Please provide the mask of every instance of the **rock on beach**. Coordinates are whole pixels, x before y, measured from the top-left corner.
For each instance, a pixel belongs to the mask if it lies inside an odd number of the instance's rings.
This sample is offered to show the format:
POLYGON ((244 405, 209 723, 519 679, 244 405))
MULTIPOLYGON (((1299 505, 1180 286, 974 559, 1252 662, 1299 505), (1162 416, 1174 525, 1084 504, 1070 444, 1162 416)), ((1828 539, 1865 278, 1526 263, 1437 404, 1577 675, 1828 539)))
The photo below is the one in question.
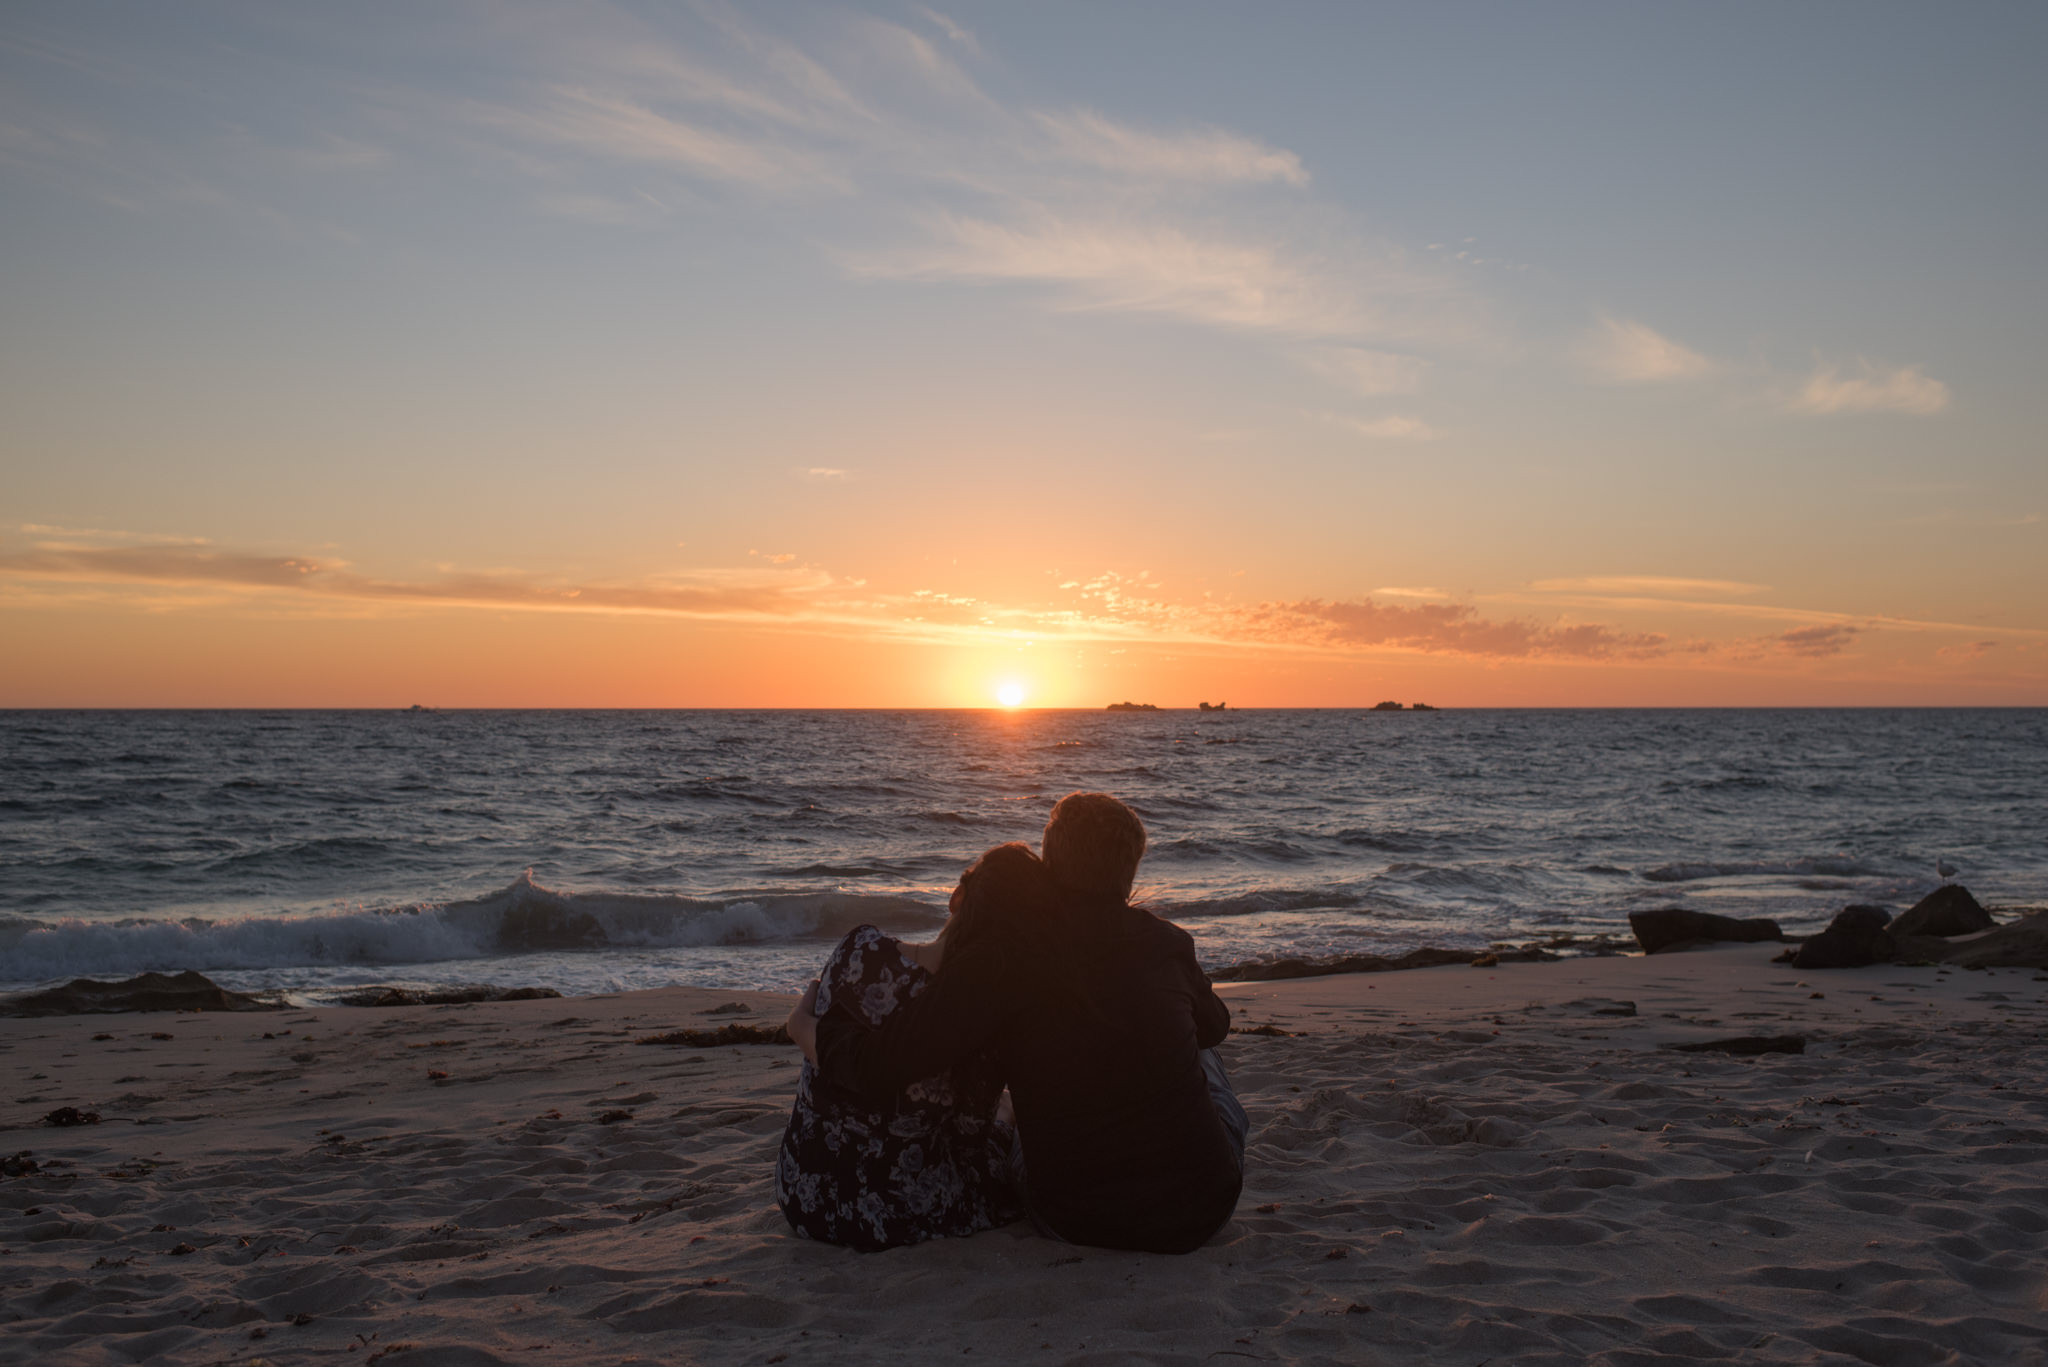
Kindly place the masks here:
POLYGON ((1942 962, 1966 968, 2021 968, 2048 969, 2048 910, 2034 910, 2015 921, 1952 945, 1943 956, 1942 962))
POLYGON ((80 977, 62 986, 0 999, 0 1015, 28 1017, 107 1013, 181 1011, 232 1012, 283 1010, 282 1005, 226 990, 193 970, 171 975, 151 972, 113 983, 80 977))
POLYGON ((1630 928, 1646 953, 1653 954, 1719 942, 1745 943, 1782 940, 1784 936, 1776 922, 1765 918, 1735 918, 1681 908, 1664 908, 1629 913, 1630 928))
POLYGON ((1889 929, 1890 914, 1881 908, 1867 905, 1850 905, 1839 912, 1824 931, 1804 942, 1791 960, 1794 967, 1804 969, 1858 967, 1893 961, 1897 951, 1897 943, 1889 929))
POLYGON ((1950 937, 1971 934, 1991 929, 1997 924, 1966 888, 1958 884, 1948 884, 1937 889, 1891 923, 1889 930, 1895 936, 1927 936, 1950 937))

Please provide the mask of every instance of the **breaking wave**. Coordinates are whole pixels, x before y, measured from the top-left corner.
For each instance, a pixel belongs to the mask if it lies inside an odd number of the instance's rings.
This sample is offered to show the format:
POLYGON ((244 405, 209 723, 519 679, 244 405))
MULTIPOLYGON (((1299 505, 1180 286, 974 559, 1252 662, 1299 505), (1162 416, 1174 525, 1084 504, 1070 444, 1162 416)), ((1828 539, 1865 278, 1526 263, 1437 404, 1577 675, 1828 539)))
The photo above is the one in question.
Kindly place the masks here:
POLYGON ((25 983, 80 976, 125 976, 153 970, 195 969, 203 972, 327 966, 423 964, 502 957, 531 952, 745 945, 836 938, 863 922, 914 934, 943 924, 945 908, 901 896, 830 893, 758 894, 742 898, 704 899, 672 895, 557 891, 534 882, 529 870, 505 888, 477 899, 374 910, 216 920, 43 921, 20 917, 0 918, 0 982, 25 983))
POLYGON ((1300 912, 1322 910, 1349 910, 1366 905, 1367 899, 1361 893, 1339 888, 1271 888, 1215 897, 1178 900, 1156 897, 1140 897, 1144 906, 1158 914, 1172 920, 1243 916, 1277 912, 1300 912))
POLYGON ((1721 877, 1748 876, 1853 878, 1892 876, 1899 871, 1893 868, 1875 866, 1844 856, 1832 856, 1769 862, 1688 862, 1668 864, 1645 870, 1641 876, 1651 882, 1670 883, 1696 881, 1721 877))

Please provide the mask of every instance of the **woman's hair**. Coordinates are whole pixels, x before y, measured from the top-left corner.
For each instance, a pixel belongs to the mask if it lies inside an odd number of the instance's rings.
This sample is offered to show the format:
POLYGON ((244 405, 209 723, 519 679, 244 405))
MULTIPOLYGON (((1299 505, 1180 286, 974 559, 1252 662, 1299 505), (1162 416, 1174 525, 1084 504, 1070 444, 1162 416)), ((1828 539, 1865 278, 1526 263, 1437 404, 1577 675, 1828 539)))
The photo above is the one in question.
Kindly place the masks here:
POLYGON ((1049 929, 1047 921, 1057 907, 1053 884, 1038 857, 1024 843, 1012 842, 992 848, 977 859, 963 874, 954 908, 939 936, 949 956, 969 944, 981 944, 994 935, 1029 935, 1049 929))

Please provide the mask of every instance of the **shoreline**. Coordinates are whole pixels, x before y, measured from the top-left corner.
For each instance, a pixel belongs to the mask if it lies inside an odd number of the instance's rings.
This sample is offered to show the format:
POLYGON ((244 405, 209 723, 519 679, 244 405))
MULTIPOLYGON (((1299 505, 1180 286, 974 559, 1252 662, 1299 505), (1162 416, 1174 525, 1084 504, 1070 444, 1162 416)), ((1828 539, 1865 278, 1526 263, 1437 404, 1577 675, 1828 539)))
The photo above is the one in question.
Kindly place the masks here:
POLYGON ((1198 1361, 1220 1352, 1299 1362, 1439 1360, 1443 1349, 1529 1362, 1638 1361, 1644 1352, 1800 1362, 1832 1354, 2035 1361, 2048 1328, 2048 1279, 2035 1250, 2048 1222, 2048 974, 1891 966, 1797 974, 1758 946, 1218 985, 1239 1030, 1222 1048, 1253 1122, 1247 1190, 1218 1240, 1183 1259, 1065 1247, 1016 1227, 864 1256, 794 1239, 769 1199, 769 1173, 797 1072, 788 1046, 676 1047, 635 1042, 671 1031, 781 1022, 788 995, 688 988, 469 1005, 0 1019, 0 1064, 10 1080, 0 1148, 38 1165, 0 1179, 0 1343, 47 1361, 247 1362, 324 1356, 403 1367, 648 1356, 709 1362, 892 1361, 914 1351, 1062 1362, 1198 1361), (1677 1053, 1664 1046, 1757 1034, 1801 1036, 1803 1054, 1677 1053), (54 1129, 38 1118, 64 1104, 102 1113, 100 1124, 54 1129))
MULTIPOLYGON (((1712 941, 1698 941, 1668 949, 1646 950, 1640 938, 1629 933, 1602 930, 1513 937, 1480 945, 1454 947, 1426 944, 1396 953, 1362 953, 1297 956, 1279 953, 1224 962, 1204 970, 1215 984, 1408 971, 1452 965, 1490 966, 1491 962, 1568 962, 1590 958, 1637 957, 1696 949, 1712 941)), ((432 1005, 506 997, 533 996, 572 1001, 681 986, 712 992, 776 992, 779 988, 674 982, 596 992, 563 991, 548 985, 467 976, 436 978, 406 974, 405 969, 516 963, 520 955, 510 954, 475 959, 392 965, 395 971, 315 988, 248 984, 245 980, 259 969, 213 969, 226 983, 210 977, 207 982, 284 1009, 307 1010, 368 1006, 432 1005), (306 1000, 312 990, 328 994, 327 999, 306 1000)), ((0 985, 0 1019, 18 998, 57 991, 80 979, 108 985, 121 980, 106 974, 85 974, 0 985)), ((2048 906, 1991 904, 1984 909, 1995 918, 1994 930, 2009 929, 2048 913, 2048 906)), ((801 949, 821 960, 834 941, 821 939, 776 943, 778 952, 801 949)), ((1945 938, 1949 951, 1961 951, 1987 932, 1945 938)), ((1785 932, 1775 944, 1793 947, 1812 936, 1785 932)), ((138 974, 190 972, 197 970, 153 969, 138 974)), ((728 954, 741 947, 716 946, 715 951, 728 954)))

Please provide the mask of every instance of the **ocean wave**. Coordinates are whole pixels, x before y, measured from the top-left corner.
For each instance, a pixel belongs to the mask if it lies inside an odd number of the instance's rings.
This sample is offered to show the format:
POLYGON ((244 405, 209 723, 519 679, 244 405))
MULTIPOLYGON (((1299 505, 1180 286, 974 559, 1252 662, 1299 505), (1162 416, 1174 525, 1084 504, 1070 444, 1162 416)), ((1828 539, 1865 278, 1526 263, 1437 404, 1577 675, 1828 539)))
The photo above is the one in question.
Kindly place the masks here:
POLYGON ((972 816, 949 810, 931 810, 915 813, 919 820, 943 826, 972 827, 983 827, 997 824, 984 817, 972 816))
POLYGON ((1334 838, 1341 845, 1387 853, 1416 853, 1434 848, 1442 842, 1429 836, 1402 831, 1347 828, 1336 832, 1334 838))
POLYGON ((1307 888, 1303 889, 1265 889, 1217 897, 1180 900, 1142 898, 1147 908, 1171 920, 1240 916, 1271 912, 1291 912, 1330 909, 1347 910, 1361 906, 1365 899, 1356 892, 1334 888, 1307 888))
POLYGON ((731 946, 836 938, 865 921, 908 933, 927 933, 943 923, 945 908, 901 896, 830 893, 762 893, 726 899, 704 899, 670 895, 557 891, 534 882, 528 870, 505 889, 471 900, 403 907, 216 920, 43 921, 24 917, 0 917, 0 982, 27 983, 81 976, 125 976, 152 970, 193 969, 207 971, 440 963, 548 951, 731 946))
POLYGON ((1190 836, 1155 843, 1147 850, 1147 857, 1157 860, 1194 861, 1215 858, 1235 858, 1254 861, 1295 863, 1314 859, 1313 852, 1298 845, 1279 839, 1254 835, 1240 835, 1209 838, 1190 836))
POLYGON ((1751 876, 1857 878, 1890 876, 1895 870, 1871 866, 1845 856, 1829 856, 1780 861, 1748 862, 1684 862, 1665 865, 1643 871, 1641 876, 1649 881, 1664 883, 1695 881, 1720 877, 1751 876))
POLYGON ((1529 892, 1542 878, 1542 870, 1509 864, 1475 863, 1440 865, 1411 862, 1397 862, 1386 867, 1385 877, 1398 880, 1407 886, 1437 894, 1476 894, 1491 897, 1519 897, 1529 892))

